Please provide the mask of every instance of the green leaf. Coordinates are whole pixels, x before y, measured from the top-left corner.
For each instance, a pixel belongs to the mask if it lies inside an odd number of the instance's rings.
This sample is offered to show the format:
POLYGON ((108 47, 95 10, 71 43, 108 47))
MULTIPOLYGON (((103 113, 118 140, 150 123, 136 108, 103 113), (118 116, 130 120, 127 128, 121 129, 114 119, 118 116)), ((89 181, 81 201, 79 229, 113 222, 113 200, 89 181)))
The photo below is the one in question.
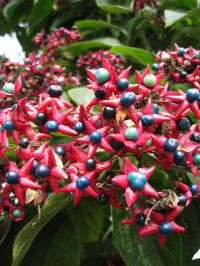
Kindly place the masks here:
POLYGON ((108 0, 96 0, 96 3, 98 7, 105 11, 109 13, 118 14, 126 13, 131 12, 131 9, 128 7, 122 5, 118 5, 110 4, 108 0))
POLYGON ((4 15, 8 21, 9 21, 16 10, 22 3, 26 1, 27 0, 13 0, 11 1, 7 4, 3 10, 4 15))
POLYGON ((127 46, 114 46, 111 48, 111 52, 116 53, 120 53, 125 54, 130 56, 140 63, 144 65, 151 64, 153 63, 154 59, 152 54, 148 51, 144 49, 140 48, 131 47, 127 46))
POLYGON ((73 56, 79 55, 78 54, 89 50, 93 48, 95 48, 108 47, 108 48, 116 45, 120 45, 120 42, 116 39, 108 37, 104 37, 106 38, 102 38, 94 39, 89 41, 85 41, 78 43, 70 45, 66 47, 66 51, 70 52, 73 56))
POLYGON ((53 10, 53 6, 54 0, 38 0, 34 6, 31 14, 29 22, 30 28, 30 32, 32 33, 35 29, 42 21, 46 19, 46 18, 53 10))
POLYGON ((179 234, 174 233, 168 237, 165 247, 160 248, 155 237, 147 236, 138 239, 135 229, 133 225, 123 225, 120 221, 126 217, 124 211, 112 208, 112 212, 113 228, 113 233, 114 243, 116 247, 120 253, 126 264, 126 266, 173 266, 182 266, 182 248, 181 239, 179 234))
POLYGON ((108 22, 101 20, 81 20, 83 21, 78 21, 74 24, 80 29, 86 29, 90 28, 98 30, 99 29, 112 27, 117 28, 117 26, 115 26, 108 22))
POLYGON ((69 96, 72 100, 72 101, 78 105, 81 104, 85 105, 85 106, 89 104, 89 103, 94 97, 94 92, 91 90, 84 87, 78 87, 80 88, 75 88, 68 91, 69 96))
POLYGON ((8 233, 11 225, 11 220, 8 215, 1 215, 0 218, 0 245, 2 244, 8 233))
POLYGON ((177 10, 165 9, 164 12, 165 27, 169 27, 173 25, 176 22, 182 18, 186 15, 187 15, 187 11, 181 10, 177 10))
POLYGON ((70 199, 65 193, 61 193, 56 195, 54 194, 50 195, 48 199, 45 203, 41 210, 41 216, 39 220, 40 221, 37 221, 38 217, 38 215, 31 220, 19 233, 16 238, 14 242, 13 249, 13 259, 12 266, 19 266, 30 247, 36 237, 43 227, 62 209, 70 202, 70 199), (33 229, 33 223, 34 223, 37 222, 34 227, 33 229))

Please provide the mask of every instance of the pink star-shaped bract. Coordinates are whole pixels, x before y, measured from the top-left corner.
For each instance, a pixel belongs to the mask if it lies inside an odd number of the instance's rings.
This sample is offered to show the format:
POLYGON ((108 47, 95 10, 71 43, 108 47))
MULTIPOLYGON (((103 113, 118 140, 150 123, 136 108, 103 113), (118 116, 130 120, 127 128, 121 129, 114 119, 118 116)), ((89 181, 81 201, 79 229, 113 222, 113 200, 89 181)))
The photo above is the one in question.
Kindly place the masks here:
POLYGON ((176 44, 174 44, 175 48, 175 50, 174 51, 170 51, 168 50, 169 53, 172 58, 174 58, 179 65, 183 64, 185 60, 191 60, 192 58, 189 52, 190 51, 189 48, 185 48, 185 51, 183 55, 182 56, 178 56, 178 51, 180 48, 181 47, 176 44))
POLYGON ((114 153, 114 151, 112 147, 110 145, 107 140, 107 134, 110 128, 110 126, 106 126, 101 128, 96 129, 92 124, 87 121, 88 120, 83 119, 86 130, 87 133, 88 131, 88 135, 74 139, 78 142, 88 144, 88 158, 91 158, 94 154, 96 152, 97 148, 101 148, 112 153, 114 153), (101 140, 97 143, 95 143, 91 142, 90 138, 90 134, 94 132, 99 132, 97 133, 101 135, 101 140))
POLYGON ((108 202, 108 204, 114 206, 116 208, 120 208, 121 210, 122 206, 122 203, 118 197, 117 197, 119 193, 119 189, 113 186, 109 186, 105 187, 102 185, 98 185, 100 186, 96 186, 95 189, 97 191, 98 195, 99 196, 103 194, 107 196, 108 202))
POLYGON ((73 205, 76 206, 79 202, 82 197, 88 197, 86 196, 97 197, 97 195, 98 195, 94 189, 95 183, 96 183, 95 176, 95 171, 90 171, 85 173, 84 177, 85 177, 89 180, 89 184, 84 188, 78 188, 77 184, 77 180, 81 177, 79 176, 78 175, 78 170, 73 167, 69 167, 71 168, 68 168, 68 173, 72 182, 61 188, 60 187, 60 192, 72 192, 73 194, 73 205))
POLYGON ((144 174, 147 180, 148 180, 153 173, 153 172, 155 168, 154 166, 147 168, 140 168, 138 169, 135 165, 131 163, 130 159, 126 157, 125 159, 124 170, 124 175, 119 175, 112 178, 112 182, 114 183, 125 190, 125 196, 128 207, 130 208, 133 204, 138 199, 140 195, 142 195, 150 197, 158 197, 157 193, 154 189, 146 180, 146 182, 144 186, 141 190, 136 189, 130 185, 128 178, 128 174, 132 172, 136 172, 144 174))
POLYGON ((8 138, 6 132, 4 131, 3 133, 0 129, 0 158, 2 158, 5 154, 8 148, 9 144, 8 138))
POLYGON ((6 192, 10 190, 13 190, 21 205, 24 205, 24 198, 25 192, 27 188, 38 189, 42 188, 41 187, 41 186, 33 181, 33 177, 30 174, 34 159, 32 158, 24 164, 21 168, 21 169, 18 168, 15 162, 11 161, 9 161, 9 170, 7 171, 14 171, 18 173, 19 175, 19 179, 17 183, 15 184, 7 184, 4 189, 3 191, 6 192))
POLYGON ((187 81, 194 84, 196 88, 198 88, 200 91, 200 76, 199 78, 200 74, 200 66, 198 65, 194 71, 193 72, 193 73, 187 75, 187 81))
POLYGON ((0 96, 1 98, 16 97, 20 90, 22 86, 22 83, 21 76, 19 76, 14 84, 14 89, 12 94, 4 92, 5 91, 0 91, 0 96))
MULTIPOLYGON (((45 149, 44 154, 44 158, 39 162, 49 167, 50 171, 50 173, 46 178, 52 189, 55 193, 57 193, 59 192, 58 179, 68 179, 67 175, 64 170, 60 167, 57 166, 57 156, 51 147, 47 148, 49 149, 45 149)), ((41 180, 43 179, 42 177, 41 180)))
MULTIPOLYGON (((77 146, 73 146, 72 148, 72 152, 75 154, 78 154, 78 160, 74 163, 73 163, 70 165, 75 167, 80 171, 78 172, 83 175, 90 170, 86 168, 85 162, 88 158, 88 153, 85 152, 78 147, 77 146)), ((110 168, 112 165, 111 161, 105 161, 103 162, 99 161, 96 157, 92 158, 96 161, 96 165, 94 171, 97 173, 104 171, 110 168)))
POLYGON ((163 112, 159 112, 159 114, 155 114, 153 113, 152 104, 152 100, 150 97, 147 103, 144 108, 139 111, 139 115, 140 119, 143 115, 151 115, 154 119, 153 125, 149 126, 143 126, 143 129, 146 131, 151 133, 154 132, 156 126, 164 122, 168 122, 171 121, 172 117, 172 116, 168 114, 163 112))
POLYGON ((185 230, 185 228, 181 226, 180 226, 173 221, 174 219, 180 212, 181 207, 177 207, 169 211, 164 215, 158 212, 154 211, 153 211, 151 215, 152 221, 144 227, 138 232, 139 236, 142 236, 150 234, 158 234, 158 240, 161 247, 165 245, 167 235, 162 233, 161 233, 159 229, 161 224, 164 222, 170 222, 172 227, 172 232, 184 232, 185 230))
MULTIPOLYGON (((83 118, 84 119, 88 121, 93 125, 95 126, 98 122, 100 119, 100 115, 96 114, 98 115, 89 115, 84 106, 82 105, 84 104, 80 104, 77 108, 73 115, 69 116, 66 118, 71 127, 73 127, 76 123, 77 122, 83 122, 83 118)), ((84 131, 85 133, 85 130, 84 131)))
POLYGON ((58 110, 62 110, 66 108, 73 108, 73 105, 68 102, 68 101, 63 98, 59 97, 53 98, 55 97, 51 97, 47 94, 44 93, 39 95, 38 103, 38 107, 37 108, 38 112, 42 112, 46 110, 46 108, 51 107, 52 105, 57 107, 58 110))
POLYGON ((119 133, 114 133, 109 136, 117 141, 125 143, 124 144, 127 148, 129 150, 135 154, 139 154, 153 150, 156 147, 151 145, 149 146, 147 145, 148 141, 151 141, 151 134, 144 132, 143 131, 142 125, 140 121, 137 128, 136 126, 136 128, 138 131, 138 138, 135 140, 130 140, 126 139, 125 134, 125 133, 128 128, 125 122, 122 122, 120 126, 119 133))
POLYGON ((34 158, 36 160, 41 161, 43 159, 45 150, 46 150, 49 144, 49 142, 45 142, 42 144, 36 149, 35 150, 34 146, 30 145, 25 149, 23 149, 19 147, 18 146, 15 150, 20 158, 23 160, 27 160, 26 161, 32 158, 34 158))
POLYGON ((160 82, 164 75, 163 73, 157 74, 155 75, 156 79, 156 82, 154 86, 150 87, 150 88, 144 85, 144 79, 146 75, 151 74, 150 68, 149 64, 141 75, 139 71, 135 71, 136 80, 137 80, 139 86, 138 87, 138 92, 144 96, 148 96, 151 92, 157 92, 163 90, 163 86, 160 85, 160 82))
POLYGON ((188 101, 185 93, 184 92, 179 90, 180 91, 173 92, 175 91, 168 91, 165 95, 165 97, 169 99, 171 101, 176 102, 174 103, 179 103, 179 105, 175 114, 176 118, 181 117, 181 114, 187 111, 187 110, 191 110, 199 120, 200 118, 200 112, 199 108, 198 103, 197 101, 191 102, 188 101))

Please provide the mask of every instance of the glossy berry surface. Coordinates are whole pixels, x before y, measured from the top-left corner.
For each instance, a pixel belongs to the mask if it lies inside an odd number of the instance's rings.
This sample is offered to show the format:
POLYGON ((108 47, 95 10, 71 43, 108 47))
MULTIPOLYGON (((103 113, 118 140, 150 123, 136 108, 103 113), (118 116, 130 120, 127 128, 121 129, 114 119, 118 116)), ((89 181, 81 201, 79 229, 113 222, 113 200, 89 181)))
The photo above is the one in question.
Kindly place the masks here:
POLYGON ((47 120, 47 115, 43 112, 39 112, 35 117, 34 122, 36 125, 41 126, 45 124, 47 120))
POLYGON ((50 85, 48 88, 48 92, 51 97, 58 97, 62 95, 63 94, 63 90, 61 86, 57 85, 50 85))
POLYGON ((80 133, 84 131, 85 129, 84 123, 81 121, 77 121, 79 122, 76 122, 73 128, 77 133, 80 133))
POLYGON ((50 120, 46 122, 45 125, 45 126, 48 131, 53 131, 57 130, 58 126, 58 122, 53 120, 50 120))
POLYGON ((188 118, 183 118, 177 121, 177 129, 180 129, 178 130, 185 132, 183 131, 188 131, 190 127, 190 122, 188 118))
POLYGON ((105 82, 109 80, 110 74, 108 70, 104 68, 100 68, 96 70, 95 75, 96 79, 99 84, 103 84, 105 82))
POLYGON ((12 83, 5 83, 3 87, 3 90, 4 92, 12 94, 14 90, 15 85, 12 83))
POLYGON ((159 228, 160 233, 167 235, 171 233, 172 233, 172 224, 170 222, 166 221, 162 223, 159 227, 159 228))
POLYGON ((138 130, 134 127, 129 127, 131 128, 127 128, 125 131, 125 138, 129 140, 136 140, 137 139, 139 135, 138 130))
POLYGON ((50 170, 49 167, 43 164, 40 164, 36 167, 35 172, 38 177, 46 177, 50 174, 50 170))
POLYGON ((2 126, 3 129, 8 131, 12 131, 14 128, 14 123, 10 120, 8 120, 4 122, 2 126))
POLYGON ((33 163, 31 170, 31 171, 35 172, 35 171, 37 167, 37 165, 38 167, 40 163, 38 162, 40 161, 34 160, 33 163))
POLYGON ((173 153, 174 157, 174 163, 178 165, 184 165, 185 163, 185 153, 182 151, 177 150, 173 153))
POLYGON ((138 213, 137 215, 136 213, 135 220, 138 225, 144 225, 146 220, 146 216, 142 213, 138 213))
POLYGON ((152 68, 154 71, 158 71, 159 69, 159 65, 156 63, 155 62, 152 66, 152 68))
POLYGON ((76 184, 79 189, 84 189, 90 184, 90 180, 85 176, 83 176, 81 177, 76 180, 76 184))
POLYGON ((193 157, 195 164, 200 164, 200 154, 194 154, 193 157))
POLYGON ((96 160, 92 158, 85 160, 85 165, 88 170, 94 170, 96 167, 96 160))
POLYGON ((27 148, 28 147, 30 143, 30 139, 26 137, 22 138, 21 137, 19 144, 20 147, 23 148, 27 148))
POLYGON ((193 183, 192 184, 191 183, 189 187, 191 192, 193 196, 196 194, 197 194, 197 184, 193 183))
POLYGON ((185 206, 187 202, 187 199, 185 195, 183 194, 182 194, 178 196, 179 200, 178 205, 183 206, 185 206))
POLYGON ((118 90, 122 90, 122 91, 128 88, 129 84, 129 82, 126 78, 122 78, 117 81, 117 86, 118 90))
POLYGON ((22 213, 20 209, 15 209, 12 214, 15 218, 17 218, 21 217, 22 213))
POLYGON ((110 143, 111 147, 116 150, 120 150, 120 149, 124 148, 124 143, 122 142, 120 142, 112 138, 111 137, 110 143))
POLYGON ((152 87, 156 84, 156 80, 157 81, 155 76, 151 74, 149 74, 145 76, 143 81, 144 85, 146 85, 148 87, 152 87))
POLYGON ((120 101, 121 105, 125 107, 129 107, 131 105, 136 101, 136 97, 135 93, 131 92, 127 92, 125 93, 120 97, 120 101))
POLYGON ((182 47, 180 47, 177 52, 178 56, 183 56, 185 52, 185 49, 182 47))
POLYGON ((186 97, 189 102, 199 101, 200 99, 200 92, 197 90, 199 89, 193 88, 189 89, 186 91, 186 97))
POLYGON ((104 99, 106 96, 106 91, 103 89, 98 89, 100 90, 96 90, 94 93, 97 99, 104 99))
POLYGON ((104 119, 108 120, 111 119, 115 118, 116 114, 116 109, 112 107, 108 107, 110 106, 106 107, 103 109, 103 115, 104 119))
POLYGON ((153 125, 154 121, 154 119, 153 115, 143 115, 141 118, 141 122, 143 126, 149 126, 153 125))
POLYGON ((8 171, 5 175, 6 182, 10 184, 17 184, 19 180, 19 174, 15 171, 8 171))
POLYGON ((145 175, 142 173, 133 171, 128 174, 128 179, 130 186, 134 188, 135 189, 142 190, 144 187, 147 181, 147 179, 145 175))
POLYGON ((95 144, 99 143, 101 141, 102 137, 101 133, 97 131, 93 131, 95 132, 91 132, 89 136, 91 142, 95 144))
POLYGON ((170 138, 166 139, 166 140, 164 144, 164 147, 166 151, 171 153, 174 152, 175 152, 175 151, 179 145, 179 143, 177 139, 173 138, 170 138))
POLYGON ((153 113, 155 114, 159 114, 158 113, 160 109, 159 105, 157 104, 152 104, 153 113))
POLYGON ((55 149, 55 151, 59 156, 64 157, 66 156, 66 150, 64 146, 57 146, 55 149))
POLYGON ((182 71, 179 73, 179 77, 182 79, 185 79, 187 76, 187 72, 186 71, 182 71))
POLYGON ((97 202, 101 205, 103 205, 107 204, 109 200, 108 195, 104 194, 100 194, 97 198, 97 202))
POLYGON ((193 132, 190 136, 190 140, 194 141, 195 142, 200 143, 200 133, 198 132, 193 132))

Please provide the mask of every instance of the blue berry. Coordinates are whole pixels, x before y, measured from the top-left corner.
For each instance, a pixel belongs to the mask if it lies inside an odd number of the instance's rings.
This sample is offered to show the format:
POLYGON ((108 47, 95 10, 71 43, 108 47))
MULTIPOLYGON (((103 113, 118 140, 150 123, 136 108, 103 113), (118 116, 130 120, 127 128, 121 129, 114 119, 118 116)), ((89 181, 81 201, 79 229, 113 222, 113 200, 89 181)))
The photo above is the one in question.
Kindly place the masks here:
POLYGON ((47 120, 47 116, 44 112, 40 112, 35 116, 34 123, 39 126, 40 126, 45 124, 47 120))
POLYGON ((31 170, 35 172, 36 169, 39 164, 39 161, 35 160, 34 160, 31 170))
POLYGON ((90 184, 90 180, 87 178, 89 177, 83 176, 81 177, 76 180, 76 184, 79 189, 85 189, 90 184))
POLYGON ((177 129, 184 132, 184 131, 188 131, 190 127, 190 122, 188 118, 182 118, 178 120, 177 123, 177 129))
POLYGON ((160 233, 168 235, 168 234, 172 233, 172 224, 170 222, 166 221, 162 223, 159 227, 159 229, 160 233))
POLYGON ((14 123, 10 120, 8 120, 4 122, 2 126, 3 129, 8 131, 12 131, 14 128, 14 123))
POLYGON ((144 225, 146 220, 146 216, 142 213, 138 213, 137 215, 136 213, 135 220, 138 225, 144 225))
POLYGON ((185 71, 181 71, 179 74, 179 76, 181 79, 185 79, 186 78, 188 73, 185 71))
POLYGON ((101 205, 103 205, 107 204, 109 200, 108 195, 104 194, 100 194, 97 198, 97 202, 101 205))
POLYGON ((136 101, 136 97, 135 93, 131 92, 127 92, 125 93, 121 96, 120 101, 121 105, 125 107, 129 107, 131 105, 136 101))
POLYGON ((115 118, 116 114, 116 109, 112 107, 108 107, 110 106, 106 107, 105 107, 103 111, 103 115, 104 119, 108 120, 111 119, 115 118))
POLYGON ((160 108, 158 104, 152 104, 153 113, 156 114, 158 114, 160 108))
POLYGON ((96 90, 94 93, 97 99, 104 99, 106 96, 106 91, 103 89, 98 89, 100 90, 96 90))
POLYGON ((183 194, 182 194, 178 196, 179 200, 178 205, 183 206, 185 206, 187 202, 187 199, 185 195, 183 194))
POLYGON ((197 194, 197 184, 195 183, 191 183, 193 184, 190 184, 189 188, 190 186, 190 190, 193 196, 196 194, 197 194))
POLYGON ((117 86, 118 90, 123 90, 127 89, 129 85, 129 81, 125 78, 122 78, 117 81, 117 86))
POLYGON ((134 188, 135 189, 142 190, 144 187, 147 181, 147 179, 145 175, 142 173, 133 171, 128 174, 128 179, 130 186, 134 188))
POLYGON ((154 71, 158 71, 159 69, 159 65, 156 63, 155 62, 152 66, 152 68, 154 71))
POLYGON ((173 153, 174 157, 174 163, 178 165, 184 165, 185 163, 185 153, 182 151, 177 150, 173 153))
POLYGON ((194 141, 195 142, 200 143, 200 133, 198 132, 193 132, 190 136, 190 140, 194 141))
POLYGON ((183 56, 185 52, 185 49, 182 47, 180 47, 177 52, 178 57, 179 56, 183 56))
POLYGON ((173 138, 170 138, 166 139, 166 140, 164 144, 164 147, 166 151, 171 153, 174 152, 175 152, 175 151, 179 145, 179 143, 177 139, 173 138))
POLYGON ((85 126, 83 122, 82 121, 78 121, 78 123, 77 121, 73 127, 74 130, 78 133, 80 133, 84 131, 85 130, 85 126))
POLYGON ((6 182, 10 184, 17 184, 19 180, 19 174, 15 171, 8 171, 5 175, 6 182))
POLYGON ((90 141, 95 144, 99 143, 101 141, 102 137, 101 133, 97 131, 93 131, 95 132, 91 132, 89 135, 90 141))
POLYGON ((153 115, 143 115, 141 118, 141 122, 143 126, 149 126, 153 125, 154 121, 154 119, 153 115))
POLYGON ((56 154, 57 154, 62 157, 65 157, 66 155, 66 150, 64 146, 57 146, 55 149, 56 154))
POLYGON ((195 88, 190 88, 192 89, 188 89, 186 92, 186 97, 189 102, 199 101, 200 99, 200 95, 199 90, 195 88))
POLYGON ((96 160, 92 158, 85 160, 85 165, 88 170, 94 170, 96 167, 96 160))
POLYGON ((46 122, 45 125, 45 126, 48 131, 53 131, 57 130, 58 126, 58 122, 53 120, 50 120, 46 122))
POLYGON ((63 94, 63 90, 61 86, 55 85, 50 85, 48 88, 48 92, 51 97, 58 97, 62 95, 63 94))
POLYGON ((19 146, 22 148, 27 148, 28 147, 30 143, 30 139, 26 137, 22 138, 21 138, 19 142, 19 146))
POLYGON ((36 175, 40 177, 45 177, 49 176, 50 172, 50 171, 49 167, 43 164, 39 164, 36 168, 35 171, 36 175))

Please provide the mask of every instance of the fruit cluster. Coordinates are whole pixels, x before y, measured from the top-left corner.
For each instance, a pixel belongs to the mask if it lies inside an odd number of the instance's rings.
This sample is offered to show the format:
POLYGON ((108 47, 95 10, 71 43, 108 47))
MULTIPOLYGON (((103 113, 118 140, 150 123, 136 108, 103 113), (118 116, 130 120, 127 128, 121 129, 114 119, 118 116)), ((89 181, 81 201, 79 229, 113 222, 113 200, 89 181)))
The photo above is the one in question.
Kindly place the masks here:
POLYGON ((11 219, 18 220, 23 218, 25 205, 32 203, 36 206, 44 202, 51 192, 65 192, 72 197, 75 207, 83 197, 95 197, 100 204, 109 204, 118 208, 126 208, 131 217, 122 222, 136 224, 139 235, 152 234, 157 234, 160 245, 164 245, 167 235, 175 231, 183 232, 185 229, 173 220, 199 195, 200 187, 200 182, 189 184, 187 173, 191 172, 197 177, 200 161, 200 128, 198 124, 200 117, 200 94, 199 87, 194 84, 187 83, 186 91, 174 91, 172 79, 167 80, 159 64, 153 64, 154 73, 148 65, 143 72, 135 71, 135 84, 130 83, 128 79, 131 67, 118 73, 107 59, 102 57, 102 67, 97 69, 87 69, 88 77, 88 89, 94 91, 94 97, 85 107, 82 103, 76 107, 62 97, 63 89, 60 85, 50 84, 47 91, 39 94, 37 102, 33 102, 26 97, 20 98, 20 92, 23 88, 20 76, 12 86, 6 82, 0 94, 2 98, 12 97, 12 105, 0 110, 0 147, 1 169, 0 175, 1 185, 1 214, 9 209, 11 219), (162 182, 161 169, 169 173, 168 186, 161 189, 155 183, 162 182), (181 179, 170 175, 171 169, 175 169, 181 179))

